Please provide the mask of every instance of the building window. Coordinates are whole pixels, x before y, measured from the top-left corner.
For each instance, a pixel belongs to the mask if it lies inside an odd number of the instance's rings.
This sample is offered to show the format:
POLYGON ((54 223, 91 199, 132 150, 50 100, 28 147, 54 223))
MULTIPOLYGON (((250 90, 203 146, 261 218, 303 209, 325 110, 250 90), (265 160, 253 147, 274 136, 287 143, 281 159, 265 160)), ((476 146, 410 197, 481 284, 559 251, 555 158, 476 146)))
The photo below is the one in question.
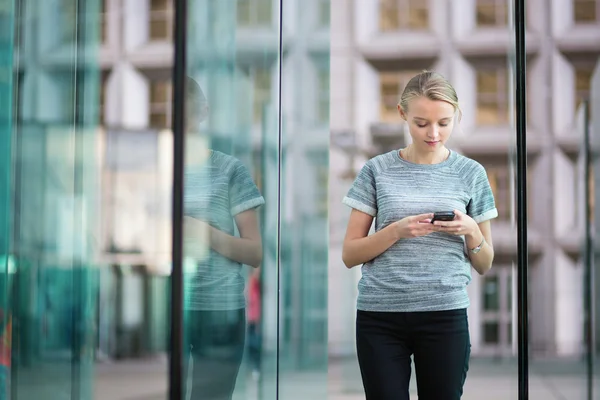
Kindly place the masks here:
POLYGON ((150 114, 149 118, 151 127, 161 129, 170 129, 171 125, 172 86, 170 80, 167 79, 163 80, 150 81, 150 114))
POLYGON ((253 120, 256 125, 261 125, 265 108, 269 105, 271 98, 271 77, 270 70, 263 68, 255 68, 253 71, 253 75, 252 79, 254 88, 253 93, 253 120))
POLYGON ((149 36, 151 41, 160 41, 171 40, 173 32, 173 0, 150 0, 149 23, 149 36))
POLYGON ((482 319, 483 345, 497 348, 509 352, 512 345, 512 298, 513 294, 512 285, 512 268, 503 266, 495 268, 483 277, 482 284, 482 319))
POLYGON ((330 104, 330 76, 328 68, 319 68, 318 73, 318 84, 319 86, 317 92, 318 93, 317 106, 318 107, 317 114, 318 123, 323 124, 328 124, 329 120, 330 104))
POLYGON ((508 79, 507 76, 507 71, 505 67, 496 67, 498 68, 478 70, 476 75, 477 83, 477 123, 480 125, 504 125, 509 123, 508 79))
POLYGON ((477 0, 476 9, 476 23, 478 27, 483 27, 506 26, 508 23, 508 5, 506 0, 477 0))
POLYGON ((486 170, 498 212, 498 219, 504 221, 509 221, 511 216, 511 178, 507 165, 496 165, 492 166, 486 166, 486 170))
POLYGON ((399 72, 384 72, 380 73, 380 119, 384 122, 400 122, 400 118, 397 107, 404 89, 409 80, 419 72, 417 71, 403 71, 399 72))
POLYGON ((273 0, 238 0, 237 5, 237 21, 240 26, 247 27, 264 27, 272 25, 273 17, 273 10, 272 8, 273 0))
POLYGON ((588 100, 590 95, 591 89, 591 83, 594 70, 594 65, 588 65, 586 66, 575 66, 575 109, 577 110, 583 101, 588 100))
POLYGON ((380 30, 385 31, 410 30, 423 30, 429 28, 429 11, 428 2, 424 0, 379 0, 379 22, 380 30))
POLYGON ((594 23, 600 20, 599 11, 600 8, 598 4, 600 2, 597 0, 573 0, 573 11, 574 19, 575 23, 580 23, 584 24, 589 23, 594 23))

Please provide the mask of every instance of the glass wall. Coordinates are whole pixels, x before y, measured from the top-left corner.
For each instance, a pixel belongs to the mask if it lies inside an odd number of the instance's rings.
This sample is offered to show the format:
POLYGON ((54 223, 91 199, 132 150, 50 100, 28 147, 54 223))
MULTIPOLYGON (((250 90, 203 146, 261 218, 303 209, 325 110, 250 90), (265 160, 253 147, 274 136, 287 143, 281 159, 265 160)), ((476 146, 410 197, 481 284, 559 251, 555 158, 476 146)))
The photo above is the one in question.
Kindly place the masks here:
MULTIPOLYGON (((349 210, 340 203, 364 163, 376 155, 406 146, 411 139, 395 108, 408 79, 422 69, 435 69, 447 77, 457 90, 463 113, 448 147, 481 163, 486 169, 500 216, 493 221, 495 263, 485 277, 473 272, 469 287, 471 363, 463 398, 518 398, 518 298, 517 117, 517 61, 514 0, 187 0, 184 87, 184 175, 174 178, 174 98, 175 5, 179 0, 0 0, 0 399, 72 399, 168 398, 171 335, 183 334, 183 374, 176 378, 191 398, 276 399, 351 399, 364 397, 355 351, 356 294, 361 269, 346 270, 340 258, 349 210), (173 185, 183 179, 183 293, 172 293, 173 185), (184 299, 182 326, 173 326, 170 306, 173 294, 184 299)), ((528 238, 528 370, 530 398, 589 399, 598 396, 596 357, 600 315, 594 305, 599 288, 595 246, 597 181, 600 86, 597 40, 600 35, 600 4, 585 0, 528 0, 525 19, 526 46, 528 238), (591 172, 586 180, 586 131, 591 137, 591 172)))
POLYGON ((184 270, 185 318, 186 388, 195 396, 234 393, 234 398, 246 398, 250 393, 262 399, 324 397, 327 393, 327 204, 329 85, 329 2, 312 0, 307 2, 241 1, 189 1, 187 45, 184 231, 186 261, 184 270))
POLYGON ((3 391, 3 398, 90 398, 92 394, 99 264, 97 254, 97 221, 98 191, 96 151, 98 108, 98 1, 65 0, 58 2, 35 1, 21 2, 3 2, 2 12, 12 13, 11 17, 3 21, 3 62, 8 63, 2 71, 3 125, 6 150, 3 189, 10 201, 2 207, 8 212, 6 241, 10 245, 4 253, 4 297, 11 305, 3 311, 4 366, 11 369, 3 378, 10 390, 3 391))

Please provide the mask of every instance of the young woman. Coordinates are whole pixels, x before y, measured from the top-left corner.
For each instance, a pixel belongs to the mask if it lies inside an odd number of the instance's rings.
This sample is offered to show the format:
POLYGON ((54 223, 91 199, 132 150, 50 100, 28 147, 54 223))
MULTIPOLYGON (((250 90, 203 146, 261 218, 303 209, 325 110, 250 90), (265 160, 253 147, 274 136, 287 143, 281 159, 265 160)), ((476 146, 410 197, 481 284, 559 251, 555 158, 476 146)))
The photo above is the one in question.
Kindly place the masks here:
POLYGON ((452 400, 461 398, 470 354, 470 342, 466 309, 469 305, 467 285, 471 279, 471 266, 481 275, 489 270, 494 257, 490 221, 498 215, 485 169, 477 162, 448 149, 445 144, 452 132, 455 118, 460 112, 456 92, 447 80, 439 74, 426 71, 412 78, 403 92, 398 109, 401 117, 406 121, 413 142, 405 148, 377 156, 366 162, 344 200, 345 204, 352 208, 343 249, 343 260, 348 268, 363 264, 357 304, 356 336, 358 359, 367 400, 408 400, 412 356, 414 360, 419 400, 452 400), (435 212, 454 212, 455 216, 451 221, 432 221, 435 212), (368 234, 375 217, 375 234, 368 234))

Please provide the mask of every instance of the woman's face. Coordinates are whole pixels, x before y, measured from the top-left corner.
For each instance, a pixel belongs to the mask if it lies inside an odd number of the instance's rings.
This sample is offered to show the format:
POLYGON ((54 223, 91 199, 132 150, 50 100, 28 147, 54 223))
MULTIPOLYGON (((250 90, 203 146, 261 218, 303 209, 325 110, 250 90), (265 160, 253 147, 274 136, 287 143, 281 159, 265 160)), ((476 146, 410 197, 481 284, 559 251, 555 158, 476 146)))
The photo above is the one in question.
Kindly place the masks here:
POLYGON ((186 131, 191 132, 197 132, 201 123, 208 117, 209 110, 207 102, 198 102, 197 100, 188 98, 186 104, 186 131))
POLYGON ((434 152, 442 148, 450 136, 453 129, 455 112, 454 107, 449 103, 442 101, 437 101, 421 96, 411 100, 408 105, 408 109, 406 113, 398 106, 399 111, 403 119, 407 121, 410 134, 412 138, 413 146, 416 146, 419 150, 427 152, 434 152))

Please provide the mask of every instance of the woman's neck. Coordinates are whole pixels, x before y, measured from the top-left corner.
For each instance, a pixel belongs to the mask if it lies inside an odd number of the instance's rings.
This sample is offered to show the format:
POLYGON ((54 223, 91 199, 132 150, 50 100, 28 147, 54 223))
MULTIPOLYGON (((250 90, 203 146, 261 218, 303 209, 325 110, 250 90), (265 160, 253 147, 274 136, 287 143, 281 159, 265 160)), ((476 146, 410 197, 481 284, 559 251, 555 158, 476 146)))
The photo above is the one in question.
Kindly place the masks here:
POLYGON ((442 146, 437 152, 418 153, 414 146, 409 145, 401 151, 401 157, 410 162, 416 164, 437 164, 442 162, 446 160, 449 156, 450 152, 447 148, 442 146))
POLYGON ((207 141, 200 138, 195 137, 191 136, 186 136, 185 162, 187 166, 201 165, 205 164, 212 154, 212 150, 208 148, 207 141))

